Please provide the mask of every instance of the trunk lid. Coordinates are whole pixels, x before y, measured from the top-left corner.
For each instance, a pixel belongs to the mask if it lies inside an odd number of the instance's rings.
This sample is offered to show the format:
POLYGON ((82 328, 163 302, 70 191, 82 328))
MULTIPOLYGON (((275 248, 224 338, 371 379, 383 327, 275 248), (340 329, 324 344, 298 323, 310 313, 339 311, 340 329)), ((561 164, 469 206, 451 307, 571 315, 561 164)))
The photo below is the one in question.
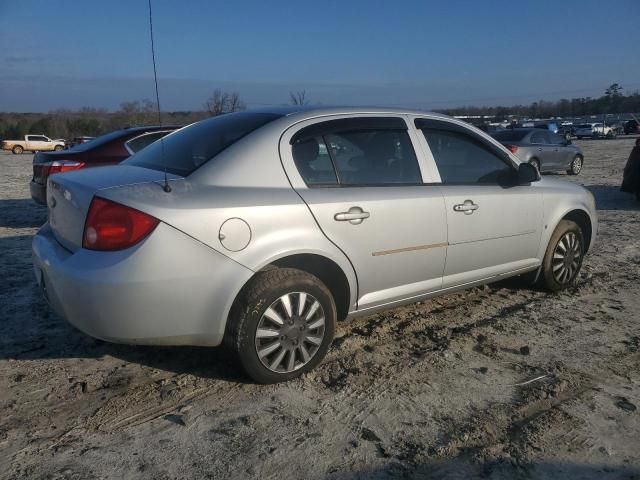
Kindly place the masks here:
MULTIPOLYGON (((48 221, 57 240, 64 247, 73 252, 81 248, 86 216, 93 197, 103 190, 127 185, 138 184, 156 183, 164 181, 164 172, 132 166, 119 165, 96 169, 80 170, 51 176, 48 181, 47 188, 48 221)), ((174 180, 180 177, 168 173, 169 180, 174 180)))

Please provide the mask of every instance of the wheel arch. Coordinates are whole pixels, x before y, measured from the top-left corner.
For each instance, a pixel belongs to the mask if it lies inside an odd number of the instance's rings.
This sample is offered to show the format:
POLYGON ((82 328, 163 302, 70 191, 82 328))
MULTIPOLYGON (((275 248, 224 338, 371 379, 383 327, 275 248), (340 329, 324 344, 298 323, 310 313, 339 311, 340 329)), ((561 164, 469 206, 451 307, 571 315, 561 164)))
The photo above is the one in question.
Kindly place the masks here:
POLYGON ((579 209, 575 209, 566 213, 560 220, 570 220, 575 222, 580 228, 582 232, 585 243, 585 253, 587 253, 590 247, 592 238, 593 227, 590 216, 585 210, 579 209))
POLYGON ((336 306, 338 320, 342 320, 347 317, 351 303, 351 299, 352 289, 346 274, 340 266, 332 260, 322 255, 306 253, 300 253, 286 256, 278 259, 265 266, 261 271, 272 268, 293 268, 301 270, 311 274, 318 278, 324 283, 331 293, 334 299, 336 306))

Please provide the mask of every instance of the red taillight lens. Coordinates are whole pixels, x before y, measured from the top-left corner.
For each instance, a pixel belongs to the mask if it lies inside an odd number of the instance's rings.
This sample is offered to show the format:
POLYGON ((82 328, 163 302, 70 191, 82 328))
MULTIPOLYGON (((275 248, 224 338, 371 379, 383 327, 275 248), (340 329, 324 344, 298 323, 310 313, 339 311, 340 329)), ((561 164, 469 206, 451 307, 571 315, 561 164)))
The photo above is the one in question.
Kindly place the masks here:
POLYGON ((34 168, 39 167, 44 175, 44 177, 58 173, 63 173, 69 171, 77 170, 85 167, 85 163, 83 162, 67 160, 60 160, 39 165, 35 163, 34 168))
POLYGON ((510 152, 515 154, 518 150, 518 146, 514 145, 506 145, 506 147, 510 152))
POLYGON ((85 224, 83 238, 83 249, 109 251, 125 249, 135 245, 150 234, 158 224, 159 220, 149 215, 132 208, 107 200, 95 196, 91 203, 85 224))

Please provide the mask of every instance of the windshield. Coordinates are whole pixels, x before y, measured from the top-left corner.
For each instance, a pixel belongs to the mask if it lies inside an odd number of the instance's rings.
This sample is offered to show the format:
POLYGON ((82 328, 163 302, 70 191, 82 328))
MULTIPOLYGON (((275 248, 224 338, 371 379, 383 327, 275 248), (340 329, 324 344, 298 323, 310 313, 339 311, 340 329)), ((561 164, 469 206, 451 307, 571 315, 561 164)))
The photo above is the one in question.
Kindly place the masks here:
POLYGON ((497 132, 491 134, 492 137, 501 142, 504 141, 515 141, 513 142, 521 141, 525 137, 528 132, 527 130, 507 130, 503 131, 497 132))
POLYGON ((221 115, 193 124, 175 132, 152 144, 122 163, 157 170, 163 170, 181 176, 187 176, 228 147, 256 129, 282 116, 281 114, 246 112, 240 112, 221 115))

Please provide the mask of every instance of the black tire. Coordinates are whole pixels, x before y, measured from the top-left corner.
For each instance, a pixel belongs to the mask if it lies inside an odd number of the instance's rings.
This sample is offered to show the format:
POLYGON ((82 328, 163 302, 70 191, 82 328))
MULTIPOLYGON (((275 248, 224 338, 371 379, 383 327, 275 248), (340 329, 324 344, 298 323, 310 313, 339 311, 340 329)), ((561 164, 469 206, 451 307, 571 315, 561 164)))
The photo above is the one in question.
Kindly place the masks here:
POLYGON ((581 172, 583 165, 583 157, 580 155, 576 155, 573 159, 571 163, 570 167, 567 171, 567 174, 572 175, 577 175, 581 172))
POLYGON ((60 145, 57 145, 54 147, 54 151, 61 151, 65 148, 64 147, 60 145))
POLYGON ((540 161, 536 158, 531 158, 528 162, 532 165, 540 172, 540 161))
POLYGON ((12 148, 12 153, 15 154, 22 154, 24 150, 20 145, 17 145, 12 148))
POLYGON ((552 235, 546 250, 539 279, 540 286, 550 291, 555 292, 565 289, 573 285, 581 268, 586 247, 582 231, 576 223, 570 220, 561 220, 552 235), (562 254, 561 241, 567 251, 572 251, 571 255, 562 259, 554 258, 556 253, 562 254), (571 238, 574 238, 577 243, 577 247, 571 247, 571 238), (568 272, 566 278, 562 277, 563 270, 568 272), (559 268, 558 264, 562 264, 559 268))
MULTIPOLYGON (((256 382, 265 384, 286 381, 295 378, 317 366, 326 354, 333 339, 337 314, 334 300, 329 290, 318 278, 306 272, 291 268, 278 268, 259 273, 244 290, 230 314, 225 342, 237 355, 246 374, 256 382), (300 293, 304 294, 307 305, 316 299, 321 306, 315 311, 323 313, 324 321, 321 340, 306 363, 301 350, 308 356, 313 343, 289 338, 289 334, 296 335, 298 330, 292 317, 287 318, 286 311, 280 309, 281 319, 292 324, 280 327, 275 324, 269 324, 280 333, 273 338, 272 344, 282 345, 268 355, 258 356, 259 343, 272 339, 258 339, 258 326, 264 321, 265 313, 269 308, 277 309, 282 297, 288 294, 292 296, 298 295, 293 317, 296 317, 301 297, 300 293), (286 350, 276 368, 285 365, 293 357, 293 362, 301 364, 292 371, 274 371, 262 362, 275 361, 286 350), (294 346, 289 343, 289 351, 285 346, 285 342, 293 342, 294 346), (276 359, 267 357, 275 353, 276 359), (289 330, 285 335, 284 328, 289 330)), ((321 335, 317 333, 299 333, 301 339, 303 335, 321 335)), ((308 325, 300 315, 296 321, 301 321, 303 325, 308 325)), ((263 344, 263 352, 271 346, 263 344)), ((299 326, 300 332, 306 327, 299 326)), ((261 331, 265 330, 264 322, 261 331)))

